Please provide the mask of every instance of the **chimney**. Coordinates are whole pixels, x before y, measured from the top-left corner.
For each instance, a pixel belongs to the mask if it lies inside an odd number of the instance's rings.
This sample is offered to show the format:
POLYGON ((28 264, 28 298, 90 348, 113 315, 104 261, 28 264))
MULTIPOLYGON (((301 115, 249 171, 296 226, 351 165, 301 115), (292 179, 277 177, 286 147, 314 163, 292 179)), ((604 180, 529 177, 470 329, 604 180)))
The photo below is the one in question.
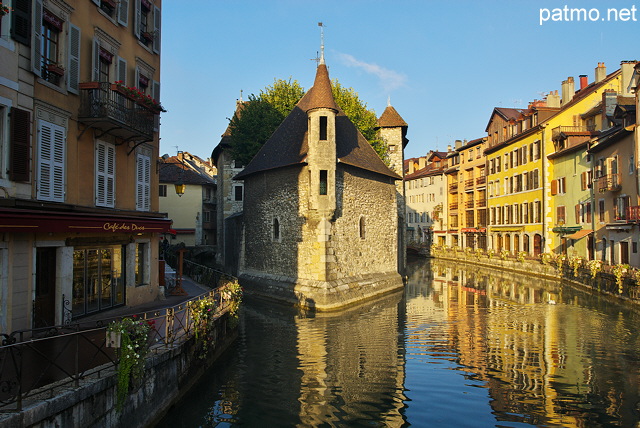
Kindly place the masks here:
POLYGON ((621 64, 621 95, 625 97, 631 97, 635 95, 632 92, 628 90, 630 85, 634 70, 634 67, 637 62, 635 61, 622 61, 621 64))
POLYGON ((462 141, 460 140, 455 140, 455 149, 459 149, 462 145, 462 141))
POLYGON ((580 90, 581 90, 588 86, 588 79, 587 75, 581 75, 579 76, 580 82, 580 90))
POLYGON ((421 157, 418 158, 418 169, 421 170, 425 168, 426 166, 426 157, 421 156, 421 157))
POLYGON ((451 145, 447 145, 447 153, 448 153, 452 151, 452 147, 451 145))
POLYGON ((611 122, 609 118, 613 119, 613 115, 617 104, 617 94, 615 90, 611 89, 605 89, 602 95, 602 129, 604 130, 610 128, 610 124, 611 122))
POLYGON ((595 69, 595 82, 598 83, 604 80, 607 74, 606 71, 606 67, 604 63, 605 62, 599 62, 597 67, 595 69))
POLYGON ((409 160, 408 165, 408 173, 406 174, 412 174, 414 171, 414 162, 413 160, 409 160))
POLYGON ((546 100, 547 107, 556 108, 560 108, 560 97, 557 90, 553 91, 552 91, 547 95, 546 100))
POLYGON ((571 101, 575 93, 575 89, 574 78, 570 76, 567 80, 563 81, 561 86, 562 90, 562 105, 565 105, 571 101))

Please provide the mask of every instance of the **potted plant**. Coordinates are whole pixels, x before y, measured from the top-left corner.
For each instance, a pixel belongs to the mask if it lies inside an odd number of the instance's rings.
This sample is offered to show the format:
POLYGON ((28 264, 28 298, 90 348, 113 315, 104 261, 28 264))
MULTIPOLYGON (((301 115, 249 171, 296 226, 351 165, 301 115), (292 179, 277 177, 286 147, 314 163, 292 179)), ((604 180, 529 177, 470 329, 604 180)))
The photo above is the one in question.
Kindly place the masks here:
POLYGON ((1 17, 9 13, 10 12, 10 8, 2 3, 1 1, 0 3, 0 17, 1 17))

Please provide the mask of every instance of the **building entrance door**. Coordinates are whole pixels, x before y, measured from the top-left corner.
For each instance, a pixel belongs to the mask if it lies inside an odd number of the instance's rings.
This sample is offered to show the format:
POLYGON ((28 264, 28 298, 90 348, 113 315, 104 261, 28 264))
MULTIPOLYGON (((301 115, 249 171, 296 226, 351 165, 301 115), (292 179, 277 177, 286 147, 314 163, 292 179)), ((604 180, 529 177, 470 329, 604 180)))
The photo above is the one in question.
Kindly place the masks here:
POLYGON ((56 272, 56 248, 52 247, 39 247, 36 251, 35 298, 33 312, 33 327, 36 328, 46 327, 55 325, 55 294, 56 272))

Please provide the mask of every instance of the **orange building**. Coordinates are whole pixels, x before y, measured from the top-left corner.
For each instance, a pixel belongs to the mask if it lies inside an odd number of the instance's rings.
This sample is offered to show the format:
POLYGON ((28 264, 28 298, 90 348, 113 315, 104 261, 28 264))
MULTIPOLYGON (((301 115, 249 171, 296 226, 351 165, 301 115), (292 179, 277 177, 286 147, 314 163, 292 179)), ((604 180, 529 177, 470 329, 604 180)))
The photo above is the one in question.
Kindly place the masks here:
POLYGON ((81 317, 123 305, 132 306, 159 298, 158 252, 160 236, 170 227, 170 221, 158 212, 158 173, 155 165, 159 148, 160 78, 161 2, 157 0, 114 1, 110 0, 37 0, 12 2, 12 10, 1 18, 0 24, 11 36, 0 41, 0 142, 0 332, 62 324, 81 317))

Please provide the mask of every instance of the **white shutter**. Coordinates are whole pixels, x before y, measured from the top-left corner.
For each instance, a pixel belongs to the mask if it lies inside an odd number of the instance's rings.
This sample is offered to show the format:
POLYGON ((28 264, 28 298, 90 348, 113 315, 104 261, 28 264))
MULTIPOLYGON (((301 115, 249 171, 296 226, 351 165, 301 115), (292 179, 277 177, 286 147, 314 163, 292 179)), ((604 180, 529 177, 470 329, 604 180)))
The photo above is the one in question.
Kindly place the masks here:
POLYGON ((32 29, 33 35, 31 43, 31 68, 34 74, 41 76, 41 71, 42 53, 41 48, 43 13, 43 4, 42 0, 35 0, 33 3, 33 14, 32 29))
POLYGON ((93 38, 92 62, 93 66, 92 81, 98 82, 100 77, 99 75, 100 59, 99 53, 100 45, 98 38, 93 38))
POLYGON ((153 53, 160 53, 161 37, 161 9, 154 5, 154 26, 153 53))
POLYGON ((115 203, 115 147, 111 145, 100 141, 96 143, 96 183, 95 193, 97 206, 114 207, 115 203))
POLYGON ((79 93, 80 67, 80 50, 81 32, 80 28, 70 23, 69 30, 69 52, 67 76, 67 87, 68 91, 77 94, 79 93))
POLYGON ((127 84, 127 78, 126 80, 127 70, 127 62, 124 58, 118 57, 117 60, 117 80, 122 81, 122 84, 125 85, 127 84))
POLYGON ((150 157, 138 153, 136 163, 136 209, 142 211, 150 211, 150 157))
POLYGON ((138 66, 136 66, 135 71, 135 81, 133 82, 133 86, 137 88, 140 88, 140 70, 138 66))
POLYGON ((141 0, 133 0, 134 2, 135 7, 134 26, 134 34, 136 38, 140 39, 140 35, 141 13, 141 0))
POLYGON ((65 160, 66 130, 62 127, 45 121, 38 121, 38 159, 37 178, 38 182, 37 195, 37 199, 58 202, 64 202, 65 170, 64 164, 65 160))
POLYGON ((119 0, 118 11, 118 18, 117 16, 118 23, 125 27, 128 26, 128 10, 129 0, 119 0))

